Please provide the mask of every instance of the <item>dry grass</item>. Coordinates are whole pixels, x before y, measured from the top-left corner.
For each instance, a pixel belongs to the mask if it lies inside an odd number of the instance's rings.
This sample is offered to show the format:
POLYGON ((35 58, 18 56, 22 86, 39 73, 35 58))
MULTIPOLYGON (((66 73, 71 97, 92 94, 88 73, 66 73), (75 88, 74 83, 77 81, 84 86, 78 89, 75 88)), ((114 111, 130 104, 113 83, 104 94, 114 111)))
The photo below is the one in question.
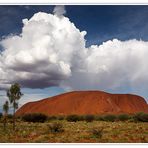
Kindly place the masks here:
POLYGON ((48 125, 55 121, 52 121, 44 123, 31 123, 21 122, 17 123, 17 128, 15 133, 13 132, 11 123, 8 126, 7 132, 3 130, 3 125, 4 124, 0 123, 0 142, 3 143, 21 143, 19 142, 28 143, 36 142, 43 143, 86 143, 84 142, 91 143, 122 143, 147 143, 148 141, 148 124, 146 123, 138 122, 140 123, 128 122, 110 122, 98 121, 88 122, 84 121, 72 122, 68 122, 64 120, 57 121, 59 122, 63 125, 64 131, 65 132, 54 133, 47 131, 49 130, 48 125), (91 132, 89 132, 93 129, 100 129, 98 128, 103 128, 102 137, 93 136, 91 132))

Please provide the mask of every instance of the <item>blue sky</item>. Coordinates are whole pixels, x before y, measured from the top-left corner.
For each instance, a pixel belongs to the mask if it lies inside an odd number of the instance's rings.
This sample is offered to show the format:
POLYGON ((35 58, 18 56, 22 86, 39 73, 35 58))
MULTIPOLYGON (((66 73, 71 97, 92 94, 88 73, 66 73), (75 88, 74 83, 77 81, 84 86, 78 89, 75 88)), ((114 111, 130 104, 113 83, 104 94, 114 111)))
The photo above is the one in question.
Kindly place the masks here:
MULTIPOLYGON (((87 30, 86 41, 87 39, 87 45, 102 43, 102 42, 110 39, 117 38, 121 40, 133 39, 133 38, 145 40, 147 41, 148 39, 147 32, 148 34, 148 22, 147 18, 148 14, 148 6, 146 5, 139 5, 141 6, 133 5, 118 5, 104 5, 106 6, 100 5, 67 5, 66 8, 66 12, 65 16, 67 16, 76 26, 78 28, 81 30, 87 30)), ((22 19, 26 18, 30 18, 34 15, 33 14, 38 12, 41 11, 49 13, 52 13, 54 6, 43 5, 41 6, 36 5, 32 6, 22 5, 24 6, 2 6, 1 4, 0 9, 0 19, 1 17, 0 24, 1 22, 0 31, 0 36, 2 37, 11 34, 16 34, 20 33, 23 25, 22 23, 22 19), (13 22, 12 20, 13 17, 13 22)))
MULTIPOLYGON (((65 16, 69 18, 70 22, 73 22, 76 27, 81 31, 88 31, 85 37, 86 43, 85 47, 89 47, 92 45, 100 45, 104 42, 107 42, 108 40, 117 39, 123 41, 134 39, 141 40, 147 42, 148 38, 148 6, 144 5, 144 6, 120 5, 121 6, 115 5, 116 6, 110 5, 106 6, 100 5, 87 5, 83 6, 75 5, 72 6, 70 5, 65 6, 66 12, 65 16)), ((0 36, 1 40, 5 39, 7 36, 11 36, 18 35, 22 32, 23 22, 22 24, 22 19, 26 18, 30 19, 34 14, 40 12, 53 13, 54 6, 42 5, 44 6, 33 6, 29 5, 29 6, 25 5, 19 6, 4 6, 0 5, 0 36)), ((50 96, 51 96, 65 92, 66 89, 62 88, 58 86, 50 85, 51 86, 42 89, 38 88, 34 89, 28 88, 23 88, 24 97, 22 99, 21 104, 31 100, 35 100, 50 96)), ((148 92, 138 87, 134 89, 129 85, 128 85, 128 81, 124 83, 126 83, 127 85, 119 86, 118 89, 114 89, 102 87, 105 91, 116 93, 129 93, 133 92, 146 98, 148 97, 148 92)), ((5 91, 1 90, 0 92, 5 97, 5 91)), ((6 50, 0 44, 0 50, 6 50)), ((92 87, 88 87, 89 90, 92 87)), ((95 88, 98 89, 98 87, 95 88)), ((3 96, 0 96, 2 98, 3 96)))

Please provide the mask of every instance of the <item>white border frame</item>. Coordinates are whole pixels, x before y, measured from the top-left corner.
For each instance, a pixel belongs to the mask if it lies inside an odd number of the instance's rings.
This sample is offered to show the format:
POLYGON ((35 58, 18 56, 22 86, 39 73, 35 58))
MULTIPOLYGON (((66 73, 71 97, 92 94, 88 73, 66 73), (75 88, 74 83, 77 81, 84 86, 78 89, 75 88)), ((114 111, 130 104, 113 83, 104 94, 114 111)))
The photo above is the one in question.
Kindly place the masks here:
MULTIPOLYGON (((137 0, 100 0, 0 0, 0 5, 148 5, 148 0, 140 0, 140 2, 137 0)), ((41 146, 46 146, 46 147, 50 145, 50 147, 54 146, 62 148, 60 147, 63 147, 64 148, 68 146, 73 147, 75 146, 80 147, 86 147, 84 148, 91 147, 98 147, 98 145, 102 147, 109 147, 113 148, 118 147, 128 147, 133 146, 134 148, 141 147, 147 148, 148 143, 0 143, 0 146, 3 147, 3 146, 10 147, 15 147, 15 148, 19 146, 23 147, 25 146, 32 147, 32 146, 36 148, 41 146)))

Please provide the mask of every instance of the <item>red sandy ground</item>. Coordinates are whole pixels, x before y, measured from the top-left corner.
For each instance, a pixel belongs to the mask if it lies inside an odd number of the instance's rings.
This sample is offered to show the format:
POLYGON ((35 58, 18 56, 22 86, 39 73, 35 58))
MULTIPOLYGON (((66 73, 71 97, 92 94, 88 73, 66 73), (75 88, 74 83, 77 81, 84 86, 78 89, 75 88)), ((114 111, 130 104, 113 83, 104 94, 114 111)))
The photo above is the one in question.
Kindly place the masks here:
POLYGON ((27 103, 20 108, 16 113, 16 115, 21 115, 27 113, 43 113, 49 115, 63 115, 76 114, 80 115, 87 114, 115 114, 128 113, 130 114, 138 112, 143 112, 148 113, 148 105, 145 100, 141 97, 136 95, 128 94, 110 94, 105 92, 99 91, 76 91, 72 92, 66 93, 60 95, 40 100, 40 101, 31 102, 27 103))

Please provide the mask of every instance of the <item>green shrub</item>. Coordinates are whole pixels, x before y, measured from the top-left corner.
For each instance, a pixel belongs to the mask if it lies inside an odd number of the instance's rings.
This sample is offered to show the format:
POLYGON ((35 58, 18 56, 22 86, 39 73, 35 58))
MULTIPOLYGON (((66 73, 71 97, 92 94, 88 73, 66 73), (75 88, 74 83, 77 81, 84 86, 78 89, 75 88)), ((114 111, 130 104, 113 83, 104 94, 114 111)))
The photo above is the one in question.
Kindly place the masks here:
POLYGON ((103 117, 104 121, 109 121, 114 122, 116 120, 116 116, 114 115, 113 115, 109 114, 111 115, 106 115, 103 117))
POLYGON ((103 128, 95 128, 91 129, 91 134, 96 138, 100 138, 101 139, 103 135, 103 128))
POLYGON ((49 123, 48 127, 51 133, 56 133, 63 132, 64 131, 63 126, 61 123, 55 122, 50 124, 49 123))
POLYGON ((71 122, 75 122, 80 120, 79 116, 77 115, 68 115, 66 118, 67 121, 71 122))
POLYGON ((119 114, 121 115, 117 115, 119 116, 117 117, 119 121, 125 121, 129 119, 130 117, 126 114, 119 114))
POLYGON ((60 116, 57 116, 57 120, 64 120, 65 118, 66 117, 62 115, 58 115, 60 116))
POLYGON ((104 116, 99 115, 101 116, 97 115, 95 118, 96 121, 104 121, 104 116))
POLYGON ((47 116, 41 113, 33 113, 31 114, 25 114, 22 116, 22 120, 28 122, 44 122, 49 118, 47 116))
POLYGON ((54 116, 48 116, 48 120, 51 121, 52 120, 56 120, 57 118, 57 117, 53 115, 54 116))
POLYGON ((3 114, 1 112, 0 114, 0 118, 2 118, 3 114))
POLYGON ((144 122, 148 122, 148 114, 144 113, 140 112, 142 113, 138 113, 133 116, 134 120, 137 121, 144 122))
POLYGON ((12 114, 8 114, 7 118, 8 116, 8 119, 12 119, 13 117, 13 115, 12 114))
POLYGON ((85 119, 85 116, 83 115, 79 115, 79 119, 77 120, 82 121, 86 120, 85 119))
POLYGON ((86 115, 84 118, 86 122, 91 122, 95 119, 94 116, 95 115, 86 115))

